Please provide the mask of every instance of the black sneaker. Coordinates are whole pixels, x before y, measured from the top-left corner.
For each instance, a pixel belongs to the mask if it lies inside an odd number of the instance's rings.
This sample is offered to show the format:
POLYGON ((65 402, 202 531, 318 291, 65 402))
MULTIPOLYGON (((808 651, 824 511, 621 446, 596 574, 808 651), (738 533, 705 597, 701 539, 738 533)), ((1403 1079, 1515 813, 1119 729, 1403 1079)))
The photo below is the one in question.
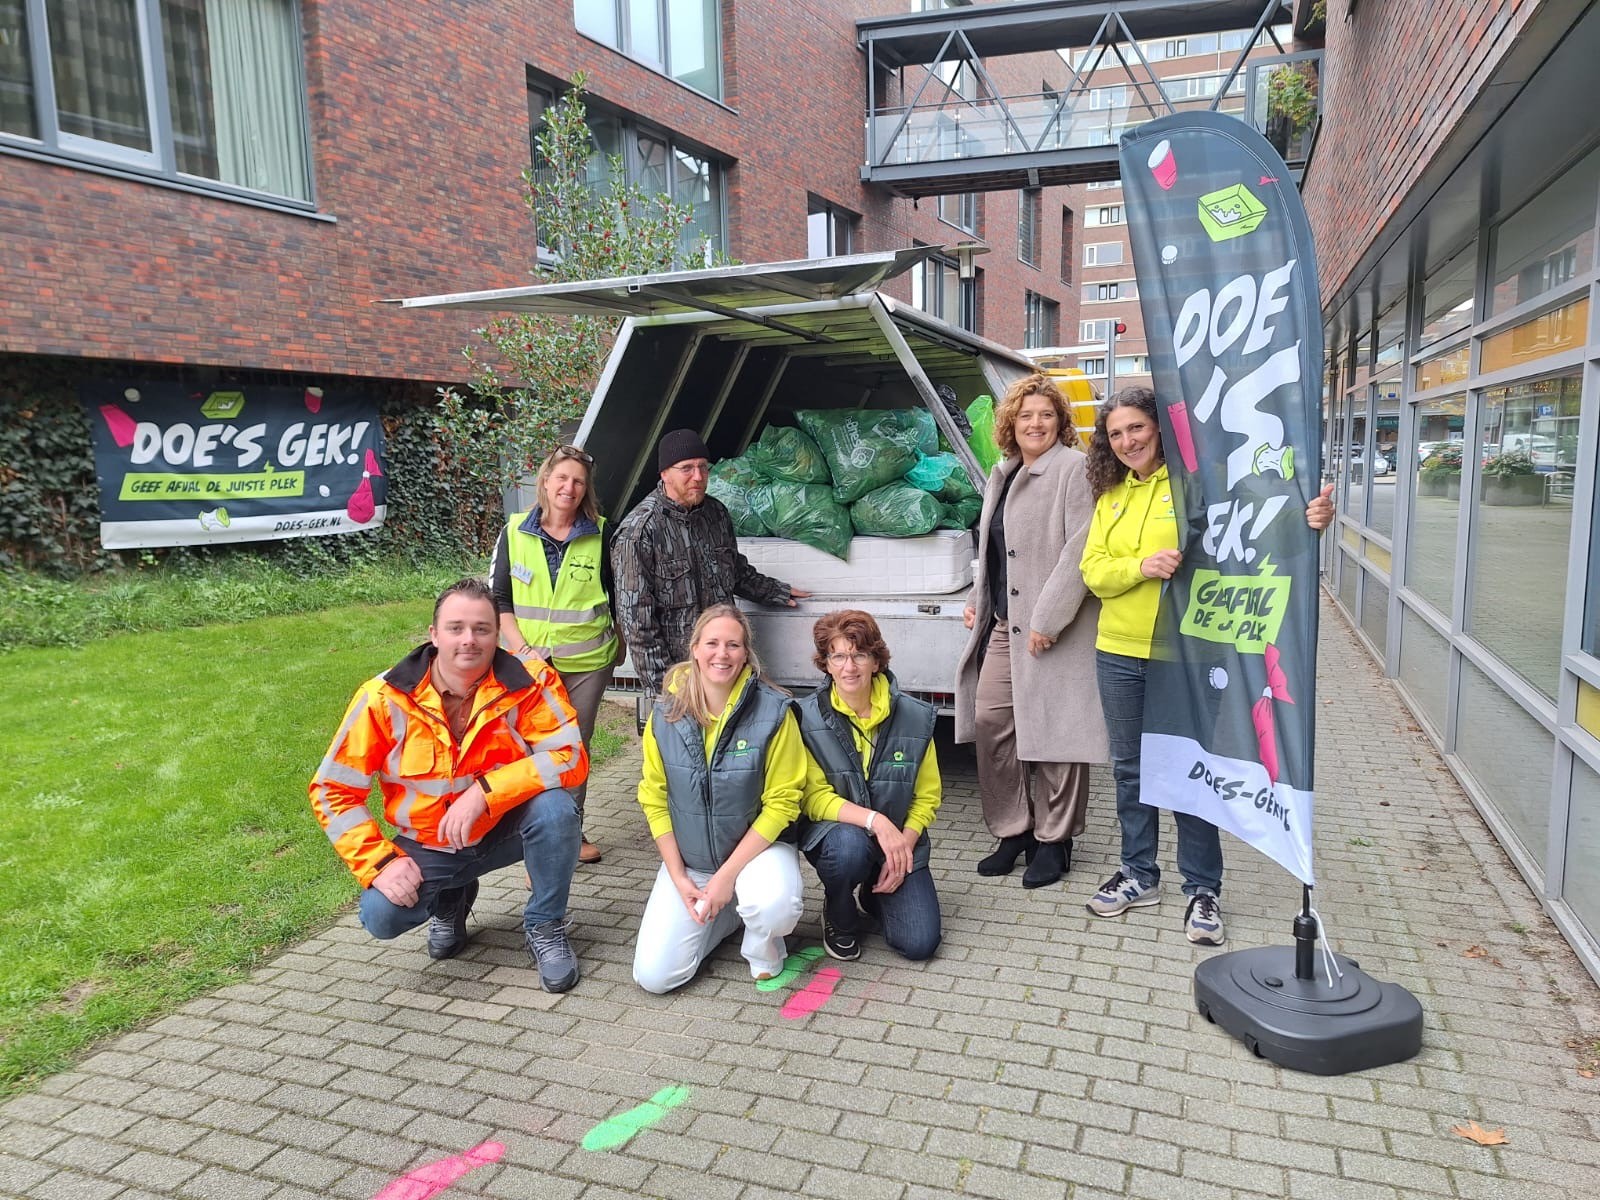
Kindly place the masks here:
POLYGON ((861 947, 858 935, 853 932, 846 932, 835 929, 824 913, 823 922, 823 943, 827 954, 835 959, 846 961, 858 960, 861 955, 861 947))
POLYGON ((463 888, 446 889, 440 892, 435 902, 434 914, 429 923, 427 934, 427 951, 430 958, 437 960, 452 958, 464 949, 468 941, 467 920, 479 892, 479 882, 475 879, 463 888))

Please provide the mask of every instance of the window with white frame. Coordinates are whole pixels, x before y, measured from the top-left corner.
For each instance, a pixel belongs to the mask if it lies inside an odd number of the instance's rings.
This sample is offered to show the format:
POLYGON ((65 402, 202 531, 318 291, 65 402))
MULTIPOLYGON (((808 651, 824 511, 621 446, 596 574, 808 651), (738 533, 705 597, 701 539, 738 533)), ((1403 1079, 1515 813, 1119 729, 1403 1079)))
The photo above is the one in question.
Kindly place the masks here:
POLYGON ((691 88, 717 99, 722 99, 720 32, 720 0, 574 0, 575 25, 578 31, 691 88))
POLYGON ((1086 267, 1121 265, 1124 260, 1123 246, 1121 242, 1087 243, 1084 248, 1085 254, 1084 263, 1086 267))
POLYGON ((1078 362, 1079 369, 1089 376, 1106 376, 1106 357, 1094 357, 1092 358, 1080 358, 1078 362))
POLYGON ((1059 304, 1047 297, 1029 290, 1025 292, 1025 327, 1024 348, 1032 348, 1056 345, 1059 341, 1059 304))
POLYGON ((1089 109, 1094 110, 1104 110, 1128 107, 1128 88, 1120 86, 1089 89, 1089 109))
POLYGON ((1137 298, 1137 289, 1134 279, 1091 283, 1086 283, 1083 287, 1082 297, 1085 302, 1100 302, 1133 299, 1137 298))
MULTIPOLYGON (((719 251, 725 249, 724 212, 726 162, 681 142, 675 134, 646 125, 631 114, 606 108, 591 96, 585 97, 588 127, 595 146, 584 171, 590 189, 606 189, 610 178, 610 159, 621 159, 623 180, 653 194, 665 195, 691 210, 691 219, 679 235, 680 246, 693 267, 701 265, 698 255, 706 250, 719 251)), ((543 114, 555 101, 555 88, 529 84, 529 100, 532 137, 536 139, 543 126, 543 114)), ((541 244, 541 256, 549 251, 541 244)))
POLYGON ((1092 227, 1123 224, 1123 210, 1121 204, 1091 206, 1086 211, 1086 223, 1092 227))
POLYGON ((1134 375, 1146 375, 1151 373, 1150 362, 1148 355, 1119 356, 1116 359, 1116 369, 1119 377, 1134 375))
POLYGON ((302 61, 299 7, 295 0, 0 0, 0 146, 10 145, 182 182, 309 203, 311 199, 309 140, 302 61))
POLYGON ((1119 188, 1123 185, 1120 180, 1114 180, 1110 181, 1090 181, 1084 185, 1085 189, 1091 191, 1119 188))
POLYGON ((1018 254, 1021 261, 1031 266, 1039 267, 1042 255, 1042 189, 1028 188, 1019 191, 1018 242, 1018 254))
POLYGON ((1081 321, 1079 341, 1085 343, 1104 341, 1110 336, 1111 319, 1100 319, 1102 320, 1081 321))
POLYGON ((858 216, 813 194, 808 194, 807 243, 807 258, 819 258, 853 254, 855 247, 855 232, 859 220, 858 216))

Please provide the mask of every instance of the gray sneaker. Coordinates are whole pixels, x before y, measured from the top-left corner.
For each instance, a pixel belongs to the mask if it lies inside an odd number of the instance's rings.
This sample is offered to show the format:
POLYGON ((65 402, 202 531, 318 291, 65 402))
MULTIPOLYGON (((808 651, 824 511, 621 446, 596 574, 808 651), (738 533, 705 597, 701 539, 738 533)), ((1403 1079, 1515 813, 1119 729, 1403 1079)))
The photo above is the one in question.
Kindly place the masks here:
POLYGON ((569 939, 567 925, 565 919, 554 919, 534 926, 526 931, 525 938, 527 947, 539 972, 541 987, 548 992, 559 993, 568 991, 578 982, 580 975, 578 960, 569 939))
POLYGON ((1087 910, 1093 915, 1107 917, 1119 915, 1131 908, 1159 904, 1159 883, 1146 886, 1119 870, 1102 885, 1086 904, 1087 910))

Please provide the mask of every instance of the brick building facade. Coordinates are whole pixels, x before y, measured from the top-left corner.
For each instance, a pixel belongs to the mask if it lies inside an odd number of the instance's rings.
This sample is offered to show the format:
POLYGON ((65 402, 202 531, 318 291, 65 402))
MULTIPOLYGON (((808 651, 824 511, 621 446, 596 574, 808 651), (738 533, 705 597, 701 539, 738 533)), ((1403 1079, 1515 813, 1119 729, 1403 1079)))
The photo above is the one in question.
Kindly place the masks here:
MULTIPOLYGON (((764 5, 708 1, 711 91, 678 82, 636 47, 627 55, 577 26, 599 7, 584 0, 453 0, 427 5, 283 0, 282 10, 299 21, 292 68, 302 75, 310 183, 305 198, 285 198, 207 182, 160 166, 163 122, 180 123, 178 109, 154 119, 157 166, 128 164, 122 149, 67 136, 68 102, 59 96, 60 130, 25 137, 40 90, 41 0, 4 0, 0 13, 0 80, 23 92, 22 108, 0 106, 0 218, 8 232, 6 265, 0 269, 0 353, 95 361, 428 383, 460 380, 474 321, 466 315, 401 312, 375 303, 384 298, 526 284, 538 250, 518 178, 530 159, 530 82, 560 83, 582 70, 596 109, 717 167, 722 247, 745 263, 807 257, 808 202, 824 201, 854 221, 853 250, 968 241, 975 235, 938 219, 939 202, 898 200, 859 183, 864 91, 854 18, 905 9, 903 3, 822 0, 784 5, 779 19, 764 5)), ((1005 343, 1022 344, 1026 292, 1046 294, 1070 323, 1076 304, 1060 276, 1062 219, 1044 222, 1042 269, 1018 262, 1016 193, 978 197, 976 233, 993 251, 980 260, 976 318, 981 333, 1005 343)), ((994 63, 996 77, 1049 78, 1060 59, 1044 54, 994 63)), ((1073 201, 1059 188, 1045 195, 1045 211, 1061 214, 1073 201)), ((152 55, 143 52, 145 85, 160 91, 152 55)), ((911 300, 913 282, 901 278, 890 289, 911 300)))

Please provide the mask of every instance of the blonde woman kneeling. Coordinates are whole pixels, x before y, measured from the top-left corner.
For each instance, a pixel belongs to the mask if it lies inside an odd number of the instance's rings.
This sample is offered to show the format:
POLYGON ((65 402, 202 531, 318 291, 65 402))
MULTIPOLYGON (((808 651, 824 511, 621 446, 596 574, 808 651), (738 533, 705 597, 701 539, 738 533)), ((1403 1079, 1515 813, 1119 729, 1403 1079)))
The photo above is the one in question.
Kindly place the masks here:
POLYGON ((647 991, 664 994, 689 982, 715 947, 743 923, 742 951, 756 980, 777 976, 786 956, 785 940, 802 915, 802 895, 798 851, 789 840, 806 781, 806 755, 787 694, 762 679, 745 616, 733 605, 715 605, 700 615, 691 634, 690 659, 671 668, 643 739, 644 769, 637 795, 663 860, 644 913, 636 949, 633 978, 647 991))

